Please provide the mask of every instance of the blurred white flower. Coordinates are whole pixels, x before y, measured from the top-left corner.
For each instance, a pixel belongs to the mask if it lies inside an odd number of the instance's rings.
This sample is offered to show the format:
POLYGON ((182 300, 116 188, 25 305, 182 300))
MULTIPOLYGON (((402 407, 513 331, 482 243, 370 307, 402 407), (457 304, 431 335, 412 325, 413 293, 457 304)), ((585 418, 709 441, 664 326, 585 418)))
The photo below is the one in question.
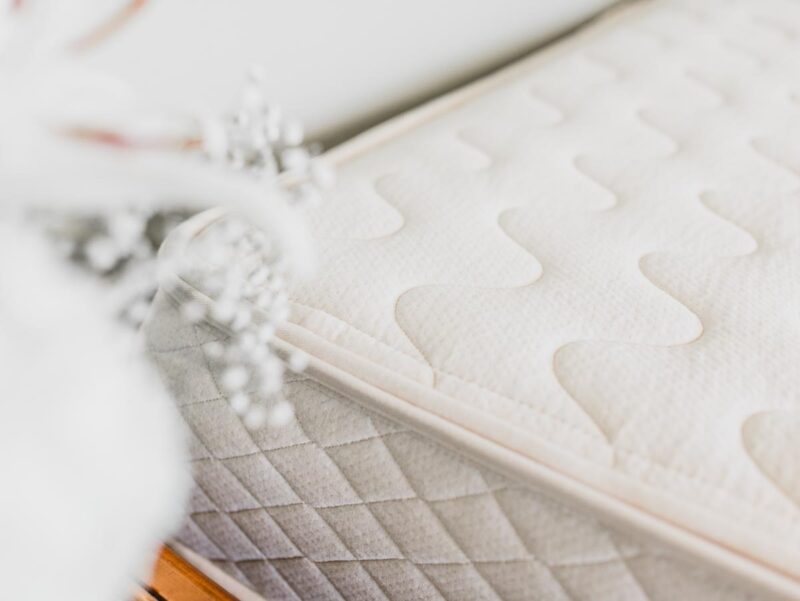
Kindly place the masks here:
MULTIPOLYGON (((112 270, 123 260, 151 252, 139 244, 147 218, 165 206, 192 211, 223 205, 264 231, 281 252, 282 265, 297 276, 308 273, 312 264, 311 244, 301 220, 284 199, 277 182, 209 163, 200 153, 184 153, 187 147, 200 147, 199 133, 220 130, 214 123, 163 116, 138 104, 127 86, 118 79, 83 68, 80 57, 144 4, 144 0, 15 0, 0 7, 0 355, 0 472, 4 493, 0 497, 0 532, 7 543, 0 552, 4 596, 18 600, 67 599, 98 601, 124 598, 134 576, 143 571, 156 545, 178 522, 189 485, 182 428, 173 405, 145 361, 134 337, 114 316, 120 295, 130 298, 143 281, 154 280, 146 264, 117 291, 86 282, 63 263, 56 264, 42 241, 33 234, 28 215, 34 211, 110 216, 103 236, 89 240, 83 250, 89 264, 100 272, 112 270)), ((249 399, 241 398, 235 404, 253 426, 269 417, 248 411, 249 399)), ((127 306, 128 320, 140 323, 148 306, 143 300, 127 306)), ((228 152, 227 139, 207 142, 213 152, 228 152)), ((293 127, 282 134, 288 142, 297 141, 302 132, 293 127)), ((185 308, 189 319, 203 318, 196 306, 185 308)), ((285 407, 271 418, 288 416, 285 407)))
POLYGON ((144 362, 135 335, 116 322, 101 292, 67 271, 44 241, 18 223, 0 221, 0 375, 4 392, 0 400, 0 475, 4 488, 0 500, 0 530, 6 543, 0 549, 0 570, 6 599, 38 601, 48 599, 105 601, 125 598, 136 575, 144 573, 158 543, 179 525, 190 481, 186 463, 185 439, 177 412, 151 368, 144 362))

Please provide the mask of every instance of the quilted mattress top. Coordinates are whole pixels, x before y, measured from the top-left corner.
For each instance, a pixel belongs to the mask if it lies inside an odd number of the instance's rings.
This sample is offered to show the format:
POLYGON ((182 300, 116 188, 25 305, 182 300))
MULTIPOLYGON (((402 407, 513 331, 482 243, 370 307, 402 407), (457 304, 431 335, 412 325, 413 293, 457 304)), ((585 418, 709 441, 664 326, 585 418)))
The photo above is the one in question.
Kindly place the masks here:
POLYGON ((312 374, 370 406, 410 420, 421 429, 474 456, 535 482, 598 512, 774 590, 797 593, 800 579, 800 4, 791 0, 685 1, 639 2, 502 72, 379 127, 329 153, 339 167, 339 183, 323 206, 310 215, 321 258, 317 276, 293 290, 293 320, 281 333, 282 340, 312 355, 312 374))

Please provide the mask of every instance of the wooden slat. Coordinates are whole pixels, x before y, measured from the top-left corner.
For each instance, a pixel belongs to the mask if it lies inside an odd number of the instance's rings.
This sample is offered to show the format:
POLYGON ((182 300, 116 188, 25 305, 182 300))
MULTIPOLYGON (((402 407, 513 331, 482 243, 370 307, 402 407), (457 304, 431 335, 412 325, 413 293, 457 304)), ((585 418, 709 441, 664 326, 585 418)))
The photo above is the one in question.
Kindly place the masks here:
POLYGON ((153 599, 168 601, 237 601, 234 597, 178 555, 168 547, 163 547, 155 566, 152 578, 146 589, 153 594, 148 597, 137 598, 136 601, 149 601, 153 599))

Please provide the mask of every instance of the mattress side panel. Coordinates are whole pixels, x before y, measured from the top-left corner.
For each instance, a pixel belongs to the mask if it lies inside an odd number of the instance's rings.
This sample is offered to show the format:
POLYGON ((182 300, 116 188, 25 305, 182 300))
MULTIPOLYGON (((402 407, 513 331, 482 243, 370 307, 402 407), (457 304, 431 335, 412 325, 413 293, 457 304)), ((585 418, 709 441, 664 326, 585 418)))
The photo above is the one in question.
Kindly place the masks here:
POLYGON ((182 412, 193 442, 192 460, 196 486, 185 524, 177 539, 268 599, 423 599, 455 601, 464 599, 633 600, 734 600, 755 599, 722 578, 703 571, 650 544, 644 544, 503 475, 467 459, 399 423, 368 410, 311 379, 299 376, 287 384, 286 395, 295 407, 297 421, 284 429, 247 430, 217 385, 218 371, 203 347, 224 337, 218 329, 183 322, 173 298, 160 291, 145 327, 150 351, 182 412))

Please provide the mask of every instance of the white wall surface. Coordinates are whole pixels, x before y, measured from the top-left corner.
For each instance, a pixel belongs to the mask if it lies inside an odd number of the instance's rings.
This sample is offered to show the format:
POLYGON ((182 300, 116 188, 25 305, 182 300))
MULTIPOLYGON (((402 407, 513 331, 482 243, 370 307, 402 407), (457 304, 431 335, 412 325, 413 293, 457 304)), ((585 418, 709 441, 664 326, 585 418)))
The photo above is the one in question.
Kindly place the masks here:
POLYGON ((390 115, 466 81, 521 54, 612 4, 612 0, 151 0, 126 29, 94 51, 92 62, 125 76, 143 96, 167 107, 218 110, 226 108, 234 99, 248 66, 256 62, 266 65, 268 90, 272 99, 305 123, 311 137, 337 141, 390 115))

